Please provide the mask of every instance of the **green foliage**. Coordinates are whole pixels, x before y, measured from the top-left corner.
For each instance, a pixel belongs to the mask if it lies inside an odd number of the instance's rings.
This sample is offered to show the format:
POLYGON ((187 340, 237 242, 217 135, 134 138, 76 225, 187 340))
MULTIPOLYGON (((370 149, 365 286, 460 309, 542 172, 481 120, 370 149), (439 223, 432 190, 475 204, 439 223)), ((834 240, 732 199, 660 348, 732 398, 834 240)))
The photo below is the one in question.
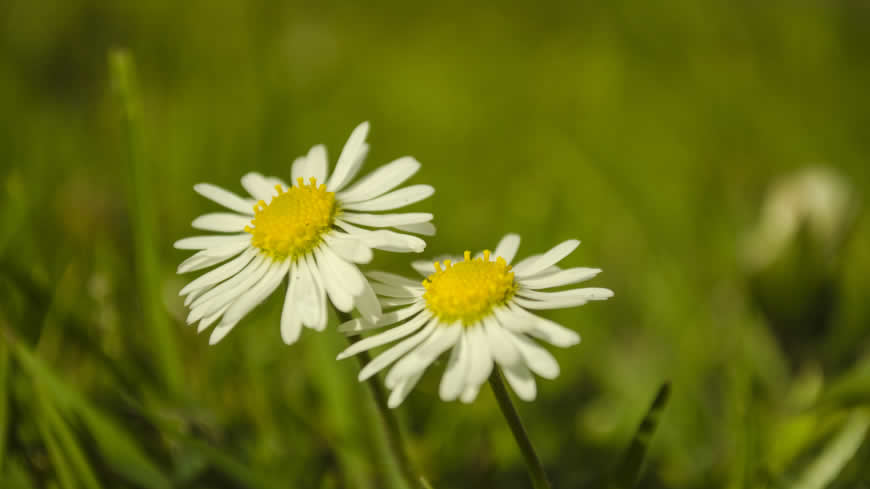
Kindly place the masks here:
MULTIPOLYGON (((352 126, 371 119, 371 152, 363 172, 408 153, 424 163, 414 182, 432 184, 438 192, 417 210, 435 213, 438 230, 425 255, 492 247, 506 231, 523 235, 520 255, 538 253, 562 239, 579 238, 584 243, 565 265, 603 268, 593 284, 612 288, 617 296, 607 302, 547 315, 581 333, 584 342, 570 350, 551 349, 562 367, 559 379, 539 382, 538 400, 518 406, 554 488, 603 487, 626 451, 645 464, 637 488, 850 488, 868 484, 866 411, 870 397, 870 303, 870 226, 861 213, 822 289, 801 281, 809 274, 780 269, 774 279, 751 278, 742 264, 743 244, 772 181, 807 165, 825 165, 843 176, 859 195, 868 195, 868 11, 860 2, 608 2, 471 4, 218 2, 8 1, 0 6, 0 350, 0 487, 145 488, 400 487, 367 391, 355 381, 358 364, 333 360, 346 342, 331 328, 286 348, 279 337, 280 293, 265 303, 215 348, 183 323, 186 313, 177 293, 188 279, 174 274, 184 255, 170 247, 174 240, 194 233, 189 221, 216 208, 190 189, 203 180, 239 191, 239 176, 249 171, 287 177, 293 157, 326 142, 333 162, 352 126), (755 295, 760 284, 778 308, 825 293, 824 324, 798 332, 776 323, 755 295), (649 444, 631 444, 652 390, 670 378, 674 389, 649 444)), ((398 411, 412 455, 433 488, 528 488, 523 460, 488 388, 469 406, 438 401, 436 366, 398 411)), ((372 266, 410 275, 409 256, 379 253, 372 266)), ((638 463, 617 474, 633 481, 638 463)), ((794 247, 788 261, 801 262, 803 249, 794 247)))
POLYGON ((613 472, 611 486, 615 488, 631 488, 635 487, 640 478, 644 465, 645 458, 650 446, 651 440, 657 428, 664 409, 670 397, 670 383, 663 383, 637 429, 622 459, 613 472))

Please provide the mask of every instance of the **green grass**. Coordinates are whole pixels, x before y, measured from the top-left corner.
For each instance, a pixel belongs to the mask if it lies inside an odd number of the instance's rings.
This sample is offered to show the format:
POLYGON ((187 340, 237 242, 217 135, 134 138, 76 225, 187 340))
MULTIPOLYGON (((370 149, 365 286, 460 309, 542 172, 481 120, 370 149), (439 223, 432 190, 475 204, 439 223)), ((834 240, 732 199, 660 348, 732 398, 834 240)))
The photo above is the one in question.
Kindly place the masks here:
MULTIPOLYGON (((413 183, 433 184, 437 194, 414 209, 434 213, 438 231, 425 256, 493 246, 506 231, 523 235, 520 255, 538 253, 567 238, 584 241, 565 265, 601 267, 594 284, 615 290, 613 300, 546 315, 579 331, 584 342, 568 350, 551 349, 563 371, 556 381, 540 381, 537 402, 517 405, 554 488, 602 487, 625 456, 660 384, 671 381, 671 397, 647 446, 637 488, 850 488, 868 484, 869 449, 867 441, 870 227, 861 213, 832 273, 835 308, 825 323, 800 329, 764 314, 742 262, 742 244, 774 179, 814 163, 839 171, 865 197, 870 187, 868 12, 859 2, 634 2, 486 7, 456 3, 422 6, 400 3, 314 5, 246 2, 12 2, 0 6, 0 351, 0 486, 16 488, 263 487, 376 488, 400 485, 355 361, 334 362, 345 341, 331 328, 288 347, 279 340, 280 293, 258 308, 216 347, 187 327, 174 266, 186 257, 170 243, 193 233, 189 221, 216 208, 191 190, 203 180, 240 192, 239 177, 249 171, 288 177, 293 158, 324 142, 333 162, 350 130, 364 119, 372 122, 367 170, 409 153, 424 163, 413 183)), ((436 366, 398 411, 412 456, 433 487, 529 488, 521 455, 488 388, 472 406, 438 401, 436 366)), ((817 295, 796 296, 813 276, 799 272, 772 283, 782 303, 804 305, 817 295)), ((372 266, 410 275, 407 256, 378 253, 372 266)))

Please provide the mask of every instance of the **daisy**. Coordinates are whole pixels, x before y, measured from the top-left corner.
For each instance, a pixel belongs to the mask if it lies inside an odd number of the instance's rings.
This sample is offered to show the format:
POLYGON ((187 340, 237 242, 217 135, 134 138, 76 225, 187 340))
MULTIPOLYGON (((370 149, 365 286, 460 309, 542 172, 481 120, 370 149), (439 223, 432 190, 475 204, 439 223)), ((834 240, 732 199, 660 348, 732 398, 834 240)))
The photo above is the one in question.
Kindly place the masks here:
POLYGON ((452 349, 439 389, 440 398, 445 401, 460 400, 468 404, 475 399, 481 386, 490 376, 494 363, 500 366, 509 384, 521 399, 531 402, 536 396, 536 384, 531 372, 551 380, 559 375, 559 367, 553 356, 532 338, 538 339, 560 347, 568 347, 579 343, 581 337, 573 331, 527 311, 580 306, 591 300, 605 300, 613 295, 612 290, 601 288, 583 288, 549 292, 539 290, 581 282, 595 277, 601 270, 594 268, 559 269, 555 265, 580 245, 578 240, 565 241, 542 255, 533 255, 511 266, 520 242, 519 235, 507 234, 492 253, 488 249, 473 259, 467 250, 462 258, 432 262, 416 261, 412 266, 426 278, 422 283, 390 273, 374 271, 368 274, 384 308, 399 307, 373 323, 366 318, 353 319, 341 325, 338 330, 350 334, 395 324, 391 329, 356 342, 338 355, 339 360, 394 341, 402 340, 371 361, 358 375, 362 382, 394 362, 384 381, 390 390, 389 407, 397 407, 414 387, 427 367, 443 353, 452 349))
POLYGON ((425 247, 424 240, 406 233, 432 235, 435 231, 430 213, 371 213, 403 207, 432 196, 434 189, 428 185, 413 185, 394 190, 418 171, 421 164, 411 157, 403 157, 381 167, 349 186, 361 167, 369 149, 366 139, 369 125, 366 121, 354 129, 340 154, 333 173, 327 178, 327 154, 324 145, 313 146, 307 155, 296 159, 292 166, 292 187, 277 178, 250 172, 242 177, 241 184, 252 198, 242 197, 214 185, 203 183, 193 186, 196 192, 232 211, 206 214, 194 220, 192 226, 197 229, 227 234, 190 237, 175 242, 177 249, 200 250, 178 266, 178 273, 185 273, 224 263, 187 284, 180 292, 189 308, 188 325, 199 321, 199 333, 217 322, 209 340, 210 345, 217 343, 247 314, 270 295, 288 277, 288 285, 280 323, 281 337, 286 344, 293 344, 299 337, 303 326, 320 331, 326 327, 328 301, 344 313, 356 308, 365 319, 375 321, 381 314, 381 307, 371 286, 355 265, 371 261, 373 249, 397 252, 421 252, 425 247), (390 227, 402 232, 380 229, 390 227))

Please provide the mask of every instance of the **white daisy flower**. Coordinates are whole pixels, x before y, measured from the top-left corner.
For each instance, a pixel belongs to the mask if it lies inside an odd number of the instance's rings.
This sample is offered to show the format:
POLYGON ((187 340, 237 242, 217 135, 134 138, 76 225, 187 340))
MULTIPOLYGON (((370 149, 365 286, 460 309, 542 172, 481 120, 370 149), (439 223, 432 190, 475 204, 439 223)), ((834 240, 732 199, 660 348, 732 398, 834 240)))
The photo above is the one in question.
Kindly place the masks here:
POLYGON ((358 375, 361 382, 395 362, 384 380, 390 390, 389 407, 396 407, 402 402, 419 380, 427 367, 446 351, 452 349, 439 389, 443 401, 460 400, 469 404, 475 399, 481 386, 490 376, 494 363, 500 366, 509 384, 521 399, 531 402, 536 396, 536 385, 532 372, 548 380, 559 376, 559 367, 553 356, 532 338, 538 339, 559 347, 568 347, 579 343, 581 337, 573 331, 527 311, 580 306, 591 300, 604 300, 614 295, 611 290, 603 288, 583 288, 546 292, 540 290, 582 282, 596 276, 602 270, 595 268, 577 268, 561 269, 555 265, 580 245, 578 240, 565 241, 542 255, 533 255, 511 266, 521 240, 517 234, 507 234, 492 253, 488 250, 473 259, 467 250, 463 259, 448 259, 433 263, 425 261, 414 262, 412 266, 426 278, 422 283, 393 274, 375 271, 368 274, 384 308, 399 307, 373 322, 364 317, 341 324, 338 330, 350 334, 391 325, 391 329, 357 342, 338 355, 339 360, 394 341, 398 342, 371 361, 358 375))
POLYGON ((372 288, 355 264, 370 262, 373 249, 397 252, 421 252, 425 247, 424 240, 408 234, 382 229, 373 230, 364 228, 390 228, 429 236, 436 232, 429 213, 373 213, 407 206, 431 196, 435 190, 430 185, 413 185, 393 190, 417 172, 421 164, 411 157, 403 157, 381 167, 349 186, 361 167, 369 149, 365 139, 370 125, 365 121, 353 130, 338 159, 334 172, 327 178, 327 154, 324 145, 313 146, 307 155, 296 159, 292 166, 292 188, 278 178, 249 173, 242 177, 241 184, 252 198, 242 197, 214 185, 203 183, 194 186, 195 191, 232 211, 206 214, 192 221, 193 228, 227 234, 191 237, 175 242, 176 249, 200 250, 178 266, 178 273, 190 272, 226 262, 189 283, 181 291, 189 308, 188 325, 198 321, 200 332, 218 322, 209 339, 210 344, 216 344, 247 314, 277 289, 285 277, 289 277, 280 325, 282 340, 291 345, 299 338, 303 326, 320 331, 326 327, 328 300, 340 311, 349 312, 356 306, 363 318, 374 322, 381 314, 381 307, 372 288))

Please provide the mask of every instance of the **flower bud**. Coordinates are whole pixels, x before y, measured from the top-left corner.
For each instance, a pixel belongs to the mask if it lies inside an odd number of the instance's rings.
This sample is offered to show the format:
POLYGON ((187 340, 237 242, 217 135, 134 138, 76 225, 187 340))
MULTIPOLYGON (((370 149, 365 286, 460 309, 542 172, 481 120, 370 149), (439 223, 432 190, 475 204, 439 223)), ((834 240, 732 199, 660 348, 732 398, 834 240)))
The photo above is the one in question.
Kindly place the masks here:
POLYGON ((804 345, 813 345, 824 336, 838 300, 838 286, 842 251, 854 225, 858 207, 855 192, 847 180, 832 170, 822 167, 810 167, 784 177, 772 184, 763 204, 758 224, 748 235, 744 243, 743 256, 753 298, 767 318, 792 361, 810 353, 804 345))

